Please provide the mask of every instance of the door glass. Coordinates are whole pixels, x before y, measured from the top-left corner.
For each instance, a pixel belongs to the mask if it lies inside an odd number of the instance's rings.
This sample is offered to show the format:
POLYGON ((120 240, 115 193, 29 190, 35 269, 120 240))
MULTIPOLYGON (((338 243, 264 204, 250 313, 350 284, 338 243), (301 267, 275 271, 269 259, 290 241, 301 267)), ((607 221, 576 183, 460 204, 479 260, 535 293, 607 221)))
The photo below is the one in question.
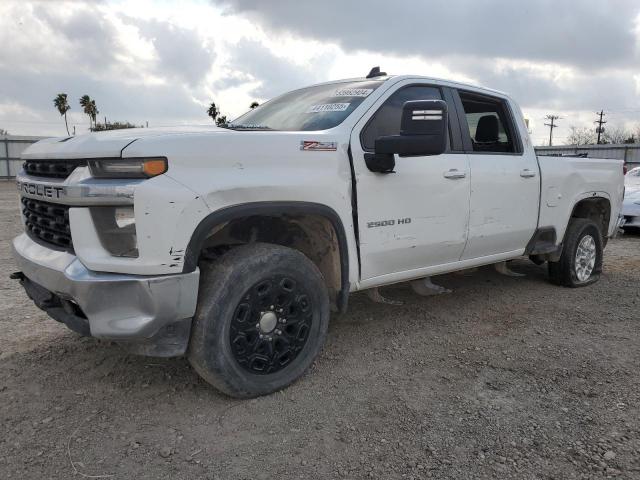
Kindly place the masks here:
POLYGON ((464 109, 472 145, 474 151, 483 152, 516 153, 515 143, 512 137, 512 129, 507 116, 504 103, 501 99, 495 99, 466 92, 459 92, 461 101, 464 109))
POLYGON ((405 102, 416 100, 438 100, 442 99, 441 93, 438 88, 420 85, 415 85, 402 88, 391 95, 376 112, 362 131, 361 136, 361 143, 364 150, 373 150, 376 139, 381 136, 392 135, 399 135, 402 115, 402 109, 405 102))

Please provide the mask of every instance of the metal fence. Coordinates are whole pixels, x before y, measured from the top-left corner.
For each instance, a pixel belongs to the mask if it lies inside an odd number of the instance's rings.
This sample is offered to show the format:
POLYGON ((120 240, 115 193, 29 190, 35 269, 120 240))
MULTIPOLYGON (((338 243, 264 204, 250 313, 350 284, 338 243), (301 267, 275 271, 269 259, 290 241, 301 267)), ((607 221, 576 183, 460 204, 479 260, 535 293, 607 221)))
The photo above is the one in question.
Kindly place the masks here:
POLYGON ((640 166, 640 144, 622 145, 612 145, 567 146, 537 147, 535 149, 538 155, 570 155, 585 154, 589 157, 594 158, 600 158, 624 160, 628 167, 640 166))
POLYGON ((9 179, 15 177, 20 168, 22 162, 20 159, 22 152, 30 145, 45 137, 29 136, 16 136, 10 135, 8 136, 0 136, 0 179, 9 179))

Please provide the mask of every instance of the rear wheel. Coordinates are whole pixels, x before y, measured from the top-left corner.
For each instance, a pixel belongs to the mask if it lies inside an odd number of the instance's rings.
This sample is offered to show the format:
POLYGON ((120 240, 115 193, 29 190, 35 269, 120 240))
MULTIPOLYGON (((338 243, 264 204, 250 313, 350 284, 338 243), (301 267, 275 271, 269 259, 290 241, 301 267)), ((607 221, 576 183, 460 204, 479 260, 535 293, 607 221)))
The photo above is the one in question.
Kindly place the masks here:
POLYGON ((189 359, 194 368, 204 379, 223 392, 233 397, 246 398, 267 394, 284 388, 301 376, 312 363, 322 347, 327 333, 329 317, 329 302, 327 290, 321 274, 317 268, 306 256, 295 250, 277 245, 256 243, 239 247, 232 250, 214 263, 202 265, 199 299, 189 349, 189 359))
POLYGON ((571 287, 580 287, 592 284, 598 280, 602 269, 603 249, 603 239, 598 225, 590 219, 578 218, 572 218, 569 223, 565 237, 562 254, 558 262, 549 262, 548 266, 550 279, 555 284, 571 287))

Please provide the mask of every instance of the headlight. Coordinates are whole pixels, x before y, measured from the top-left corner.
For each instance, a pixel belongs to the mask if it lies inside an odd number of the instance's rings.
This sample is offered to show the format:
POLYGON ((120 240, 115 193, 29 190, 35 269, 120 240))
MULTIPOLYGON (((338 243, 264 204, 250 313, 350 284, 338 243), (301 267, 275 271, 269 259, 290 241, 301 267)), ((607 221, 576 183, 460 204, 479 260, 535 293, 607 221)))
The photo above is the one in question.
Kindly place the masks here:
POLYGON ((92 159, 88 160, 89 168, 92 176, 96 178, 151 178, 165 173, 168 169, 167 159, 163 157, 154 157, 150 158, 120 158, 92 159))
POLYGON ((90 209, 94 224, 103 248, 108 251, 112 256, 123 257, 137 258, 138 254, 136 228, 134 211, 133 207, 92 207, 90 209))

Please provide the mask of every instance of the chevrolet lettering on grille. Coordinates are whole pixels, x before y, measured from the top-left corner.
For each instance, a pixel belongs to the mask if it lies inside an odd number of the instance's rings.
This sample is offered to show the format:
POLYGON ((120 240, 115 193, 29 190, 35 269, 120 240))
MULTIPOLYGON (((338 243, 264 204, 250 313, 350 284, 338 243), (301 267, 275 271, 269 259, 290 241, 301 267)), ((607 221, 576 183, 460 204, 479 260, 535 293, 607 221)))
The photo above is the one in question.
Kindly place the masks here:
POLYGON ((60 198, 64 191, 64 187, 60 186, 47 185, 23 182, 17 182, 17 187, 18 191, 26 193, 30 195, 34 195, 45 198, 60 198))

